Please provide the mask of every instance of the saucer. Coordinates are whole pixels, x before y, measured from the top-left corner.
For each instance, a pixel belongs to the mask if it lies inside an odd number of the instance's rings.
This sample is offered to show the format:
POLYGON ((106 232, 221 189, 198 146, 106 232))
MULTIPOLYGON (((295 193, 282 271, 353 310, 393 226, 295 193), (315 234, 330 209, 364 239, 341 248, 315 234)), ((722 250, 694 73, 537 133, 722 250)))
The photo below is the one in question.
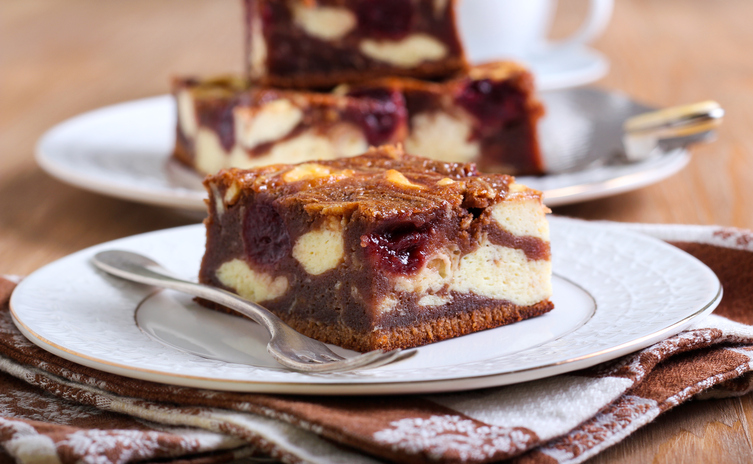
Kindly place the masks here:
POLYGON ((560 89, 578 86, 593 82, 605 76, 609 68, 609 61, 604 55, 597 51, 586 47, 576 46, 553 46, 544 51, 532 56, 518 59, 531 69, 536 78, 537 88, 541 91, 560 89))

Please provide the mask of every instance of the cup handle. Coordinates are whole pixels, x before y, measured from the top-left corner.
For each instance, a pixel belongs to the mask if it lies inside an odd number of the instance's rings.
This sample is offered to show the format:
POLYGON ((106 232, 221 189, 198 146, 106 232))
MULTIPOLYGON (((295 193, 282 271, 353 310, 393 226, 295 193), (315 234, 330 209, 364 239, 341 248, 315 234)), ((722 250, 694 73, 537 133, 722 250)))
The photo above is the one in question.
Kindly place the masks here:
POLYGON ((553 42, 553 46, 562 48, 583 45, 590 42, 603 33, 609 22, 613 9, 613 0, 591 0, 589 15, 584 24, 569 38, 559 41, 553 42))

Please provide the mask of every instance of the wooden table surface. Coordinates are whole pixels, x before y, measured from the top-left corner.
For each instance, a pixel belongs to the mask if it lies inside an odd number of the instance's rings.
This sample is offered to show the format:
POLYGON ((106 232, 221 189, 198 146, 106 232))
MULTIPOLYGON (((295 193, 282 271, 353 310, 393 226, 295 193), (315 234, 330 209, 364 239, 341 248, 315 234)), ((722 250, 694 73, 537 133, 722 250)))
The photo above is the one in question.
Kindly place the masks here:
MULTIPOLYGON (((26 274, 55 259, 97 243, 134 234, 192 223, 191 219, 173 211, 102 196, 63 184, 42 172, 33 160, 34 143, 47 128, 79 113, 113 103, 167 93, 170 75, 183 73, 206 74, 242 70, 240 0, 3 0, 0 4, 0 274, 26 274)), ((716 142, 693 149, 692 162, 681 172, 652 186, 618 196, 554 209, 554 213, 584 218, 663 223, 709 224, 753 228, 753 29, 753 3, 749 0, 618 0, 609 30, 593 45, 611 59, 610 74, 594 85, 625 92, 639 101, 663 107, 714 98, 724 106, 727 115, 716 142)), ((753 462, 753 394, 735 399, 693 402, 682 405, 589 462, 596 463, 753 462)), ((582 0, 562 0, 554 34, 563 34, 575 26, 585 6, 582 0)))

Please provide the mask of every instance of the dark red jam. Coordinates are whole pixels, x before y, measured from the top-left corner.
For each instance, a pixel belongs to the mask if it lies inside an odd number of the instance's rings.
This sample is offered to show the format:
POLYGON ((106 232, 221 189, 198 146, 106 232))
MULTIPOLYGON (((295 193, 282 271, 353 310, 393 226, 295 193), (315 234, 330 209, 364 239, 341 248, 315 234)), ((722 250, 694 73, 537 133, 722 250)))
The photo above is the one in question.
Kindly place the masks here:
POLYGON ((432 228, 426 226, 418 228, 414 223, 403 223, 389 227, 384 230, 361 236, 361 246, 366 248, 367 254, 379 268, 394 274, 412 274, 422 267, 427 257, 428 252, 427 247, 432 228))
POLYGON ((525 96, 508 82, 495 82, 489 79, 469 81, 455 97, 457 103, 471 114, 475 116, 484 128, 493 129, 505 126, 519 120, 525 113, 525 96))
POLYGON ((272 265, 289 255, 291 250, 291 243, 289 235, 281 217, 271 204, 262 202, 255 202, 248 207, 245 214, 243 225, 243 235, 247 256, 254 263, 260 265, 272 265))
POLYGON ((384 39, 398 40, 405 37, 412 29, 415 13, 415 9, 412 0, 360 0, 356 8, 359 29, 367 36, 384 39))
POLYGON ((405 125, 407 120, 407 112, 403 95, 399 91, 383 88, 368 88, 351 91, 348 95, 357 99, 347 110, 347 117, 360 126, 363 130, 369 144, 375 146, 391 142, 399 128, 405 125))

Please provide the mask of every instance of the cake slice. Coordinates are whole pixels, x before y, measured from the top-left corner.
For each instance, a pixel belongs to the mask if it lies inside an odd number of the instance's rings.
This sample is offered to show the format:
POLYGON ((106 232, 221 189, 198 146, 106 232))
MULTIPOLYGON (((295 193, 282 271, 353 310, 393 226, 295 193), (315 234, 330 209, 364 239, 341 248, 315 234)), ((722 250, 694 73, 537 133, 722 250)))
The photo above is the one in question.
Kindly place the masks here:
POLYGON ((536 96, 532 74, 524 67, 514 62, 501 61, 472 67, 465 73, 443 82, 434 82, 403 78, 387 78, 356 86, 342 86, 336 93, 356 95, 367 95, 369 89, 399 89, 405 98, 409 117, 408 135, 404 143, 407 151, 414 154, 444 161, 463 162, 476 162, 482 171, 504 173, 514 175, 542 175, 545 169, 538 142, 538 123, 544 112, 544 107, 536 96))
POLYGON ((245 0, 247 70, 251 80, 260 84, 280 87, 311 88, 330 88, 346 82, 358 82, 382 76, 397 75, 421 78, 443 78, 462 70, 466 64, 456 25, 455 12, 455 0, 245 0))
POLYGON ((445 161, 477 163, 483 171, 522 175, 544 174, 545 168, 539 149, 537 125, 545 110, 535 95, 532 75, 522 66, 507 61, 473 67, 455 78, 442 82, 425 81, 406 78, 386 78, 362 84, 340 86, 332 93, 323 93, 274 89, 251 86, 246 79, 227 77, 203 80, 193 79, 175 79, 173 89, 178 108, 175 158, 202 174, 212 174, 223 168, 260 166, 265 164, 302 162, 308 160, 350 156, 362 153, 370 146, 403 142, 410 153, 445 161))
POLYGON ((297 330, 321 341, 360 351, 414 347, 522 320, 551 311, 551 262, 547 223, 540 193, 516 183, 511 176, 478 174, 474 164, 448 163, 404 154, 401 147, 384 146, 352 158, 296 164, 280 164, 250 170, 226 169, 204 180, 209 193, 206 249, 200 272, 200 282, 236 293, 264 305, 297 330))
POLYGON ((174 158, 202 175, 212 174, 224 168, 236 167, 247 168, 277 163, 292 163, 315 159, 327 159, 352 156, 365 152, 369 146, 403 141, 407 131, 407 118, 404 99, 400 92, 385 86, 358 97, 323 93, 283 90, 251 86, 245 78, 221 77, 204 80, 188 78, 174 80, 173 88, 177 109, 177 130, 174 158))

